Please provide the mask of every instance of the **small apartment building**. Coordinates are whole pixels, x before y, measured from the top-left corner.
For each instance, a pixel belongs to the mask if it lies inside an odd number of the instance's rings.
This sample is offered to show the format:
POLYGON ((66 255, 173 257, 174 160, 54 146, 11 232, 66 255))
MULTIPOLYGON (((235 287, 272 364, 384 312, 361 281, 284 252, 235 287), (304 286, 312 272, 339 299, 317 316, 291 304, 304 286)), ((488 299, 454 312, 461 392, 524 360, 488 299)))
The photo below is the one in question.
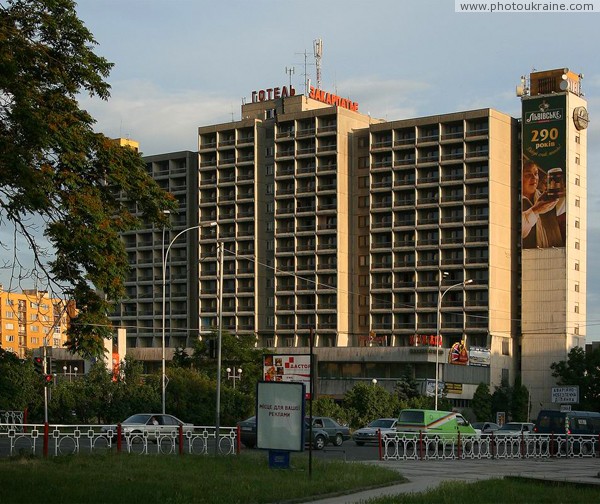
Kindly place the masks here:
POLYGON ((34 289, 30 290, 25 290, 19 293, 5 291, 0 285, 0 347, 5 350, 13 352, 21 358, 25 357, 27 352, 47 345, 54 348, 62 348, 68 339, 66 334, 70 317, 74 315, 72 302, 66 304, 64 300, 50 297, 49 292, 34 289))

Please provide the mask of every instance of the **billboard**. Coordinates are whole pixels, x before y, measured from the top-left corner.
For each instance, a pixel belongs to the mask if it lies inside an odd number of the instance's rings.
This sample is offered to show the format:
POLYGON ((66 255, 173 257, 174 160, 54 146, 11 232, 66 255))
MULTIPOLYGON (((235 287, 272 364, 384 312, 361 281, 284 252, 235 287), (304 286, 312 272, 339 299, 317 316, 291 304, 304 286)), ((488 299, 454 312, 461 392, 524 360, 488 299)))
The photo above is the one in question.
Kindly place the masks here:
POLYGON ((522 245, 524 249, 564 247, 566 240, 566 172, 567 150, 566 128, 567 112, 566 94, 541 96, 522 100, 522 213, 522 245))
POLYGON ((300 451, 304 450, 304 402, 305 386, 301 383, 265 382, 259 382, 257 386, 256 412, 257 445, 259 449, 300 451))
POLYGON ((277 354, 273 355, 265 355, 263 358, 263 377, 264 381, 281 382, 298 382, 304 384, 307 392, 307 399, 310 399, 310 391, 311 359, 309 354, 277 354))

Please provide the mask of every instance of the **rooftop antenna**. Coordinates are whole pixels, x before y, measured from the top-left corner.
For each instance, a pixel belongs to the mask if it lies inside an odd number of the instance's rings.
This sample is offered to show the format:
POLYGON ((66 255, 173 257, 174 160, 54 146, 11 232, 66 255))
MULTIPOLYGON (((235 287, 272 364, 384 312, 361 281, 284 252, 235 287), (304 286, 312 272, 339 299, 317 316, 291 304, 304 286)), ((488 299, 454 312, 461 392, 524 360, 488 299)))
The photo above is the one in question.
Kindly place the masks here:
POLYGON ((313 41, 314 49, 314 53, 316 69, 316 73, 317 89, 321 89, 321 60, 323 52, 323 43, 321 37, 313 41))
POLYGON ((308 58, 308 54, 306 50, 302 53, 295 53, 297 54, 304 55, 304 70, 303 77, 304 75, 305 96, 309 96, 309 84, 310 80, 307 72, 308 58))
POLYGON ((289 80, 290 84, 289 85, 291 90, 292 84, 292 75, 296 74, 295 73, 295 69, 292 65, 291 67, 286 67, 285 70, 286 74, 289 74, 289 80))

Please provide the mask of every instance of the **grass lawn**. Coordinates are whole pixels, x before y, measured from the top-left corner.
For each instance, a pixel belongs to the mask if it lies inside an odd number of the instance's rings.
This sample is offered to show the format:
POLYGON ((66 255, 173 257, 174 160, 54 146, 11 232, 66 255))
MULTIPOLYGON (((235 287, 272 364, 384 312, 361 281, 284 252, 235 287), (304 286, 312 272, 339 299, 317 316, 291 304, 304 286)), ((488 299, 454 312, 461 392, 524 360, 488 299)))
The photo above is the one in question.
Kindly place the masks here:
POLYGON ((369 500, 367 504, 430 504, 434 503, 439 504, 537 504, 542 503, 563 504, 588 504, 600 502, 600 486, 590 486, 566 483, 540 482, 517 478, 507 478, 468 483, 446 482, 433 490, 418 494, 405 494, 369 500))
POLYGON ((85 456, 65 456, 49 458, 17 458, 0 460, 0 503, 84 504, 89 503, 195 503, 272 503, 361 488, 402 482, 402 478, 396 471, 379 468, 365 464, 313 460, 311 478, 308 469, 308 458, 306 454, 291 454, 290 470, 269 469, 267 453, 248 453, 237 456, 151 456, 116 454, 85 456))

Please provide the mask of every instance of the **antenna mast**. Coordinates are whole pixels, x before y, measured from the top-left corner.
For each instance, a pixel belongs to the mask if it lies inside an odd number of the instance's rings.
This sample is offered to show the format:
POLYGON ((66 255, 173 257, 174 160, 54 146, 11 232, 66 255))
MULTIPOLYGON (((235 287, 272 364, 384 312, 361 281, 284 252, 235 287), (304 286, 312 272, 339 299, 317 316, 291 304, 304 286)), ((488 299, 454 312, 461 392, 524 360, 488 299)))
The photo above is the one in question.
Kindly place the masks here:
POLYGON ((295 74, 295 69, 292 65, 292 67, 286 67, 285 70, 286 74, 289 74, 289 82, 290 88, 291 90, 292 84, 292 75, 295 74))
POLYGON ((323 52, 323 43, 321 38, 317 38, 319 39, 314 40, 314 53, 316 69, 316 73, 317 89, 321 89, 321 60, 323 52))

